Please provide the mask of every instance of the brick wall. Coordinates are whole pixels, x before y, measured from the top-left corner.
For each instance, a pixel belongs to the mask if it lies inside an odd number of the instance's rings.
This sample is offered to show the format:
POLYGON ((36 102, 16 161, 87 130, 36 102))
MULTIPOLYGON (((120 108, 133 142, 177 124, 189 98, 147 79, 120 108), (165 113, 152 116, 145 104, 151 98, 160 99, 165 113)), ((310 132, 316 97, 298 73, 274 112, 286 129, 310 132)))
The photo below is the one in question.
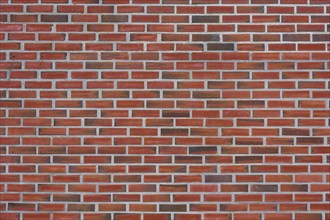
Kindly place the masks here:
POLYGON ((329 65, 329 0, 0 0, 0 27, 1 49, 0 56, 1 136, 0 218, 4 220, 48 220, 225 220, 330 220, 329 167, 329 65))

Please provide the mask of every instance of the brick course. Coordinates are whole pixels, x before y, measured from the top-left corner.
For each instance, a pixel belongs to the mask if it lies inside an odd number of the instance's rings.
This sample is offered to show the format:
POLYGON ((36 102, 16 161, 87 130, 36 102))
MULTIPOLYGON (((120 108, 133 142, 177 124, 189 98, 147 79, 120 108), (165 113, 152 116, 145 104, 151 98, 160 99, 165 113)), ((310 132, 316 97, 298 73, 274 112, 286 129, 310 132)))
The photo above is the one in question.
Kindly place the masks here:
POLYGON ((330 0, 0 0, 0 98, 0 149, 1 153, 0 200, 0 218, 4 220, 60 219, 81 220, 223 220, 325 220, 330 219, 329 168, 330 154, 329 110, 330 46, 329 24, 330 0))

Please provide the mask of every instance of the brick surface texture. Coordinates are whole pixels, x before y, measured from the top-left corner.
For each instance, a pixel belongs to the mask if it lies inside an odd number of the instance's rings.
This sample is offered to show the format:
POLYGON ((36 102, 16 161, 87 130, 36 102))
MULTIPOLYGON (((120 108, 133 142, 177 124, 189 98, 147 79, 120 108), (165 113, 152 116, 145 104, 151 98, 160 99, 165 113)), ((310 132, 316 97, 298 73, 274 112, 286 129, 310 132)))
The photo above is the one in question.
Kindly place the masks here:
POLYGON ((330 220, 329 127, 329 96, 330 0, 0 0, 0 82, 0 135, 0 172, 0 220, 257 220, 330 220))

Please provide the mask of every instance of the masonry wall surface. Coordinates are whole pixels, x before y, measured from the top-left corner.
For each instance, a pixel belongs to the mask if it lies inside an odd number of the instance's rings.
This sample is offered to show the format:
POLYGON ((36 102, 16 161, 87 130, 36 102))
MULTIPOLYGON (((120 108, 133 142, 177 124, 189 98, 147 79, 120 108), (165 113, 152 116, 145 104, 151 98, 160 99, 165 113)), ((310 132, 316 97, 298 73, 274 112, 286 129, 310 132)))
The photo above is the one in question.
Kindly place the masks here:
POLYGON ((0 0, 0 61, 1 135, 0 218, 4 220, 24 219, 83 220, 324 220, 330 219, 329 168, 329 78, 330 0, 0 0))

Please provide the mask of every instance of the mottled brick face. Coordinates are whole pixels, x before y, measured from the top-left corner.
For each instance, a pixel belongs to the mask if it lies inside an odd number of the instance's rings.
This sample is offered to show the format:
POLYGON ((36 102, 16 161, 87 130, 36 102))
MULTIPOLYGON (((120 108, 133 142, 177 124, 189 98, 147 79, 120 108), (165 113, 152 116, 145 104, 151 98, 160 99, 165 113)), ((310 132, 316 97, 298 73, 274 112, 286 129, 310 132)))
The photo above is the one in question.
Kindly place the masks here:
POLYGON ((329 108, 330 49, 330 0, 0 0, 0 108, 0 153, 0 219, 7 220, 234 220, 330 220, 329 168, 330 156, 329 108))

